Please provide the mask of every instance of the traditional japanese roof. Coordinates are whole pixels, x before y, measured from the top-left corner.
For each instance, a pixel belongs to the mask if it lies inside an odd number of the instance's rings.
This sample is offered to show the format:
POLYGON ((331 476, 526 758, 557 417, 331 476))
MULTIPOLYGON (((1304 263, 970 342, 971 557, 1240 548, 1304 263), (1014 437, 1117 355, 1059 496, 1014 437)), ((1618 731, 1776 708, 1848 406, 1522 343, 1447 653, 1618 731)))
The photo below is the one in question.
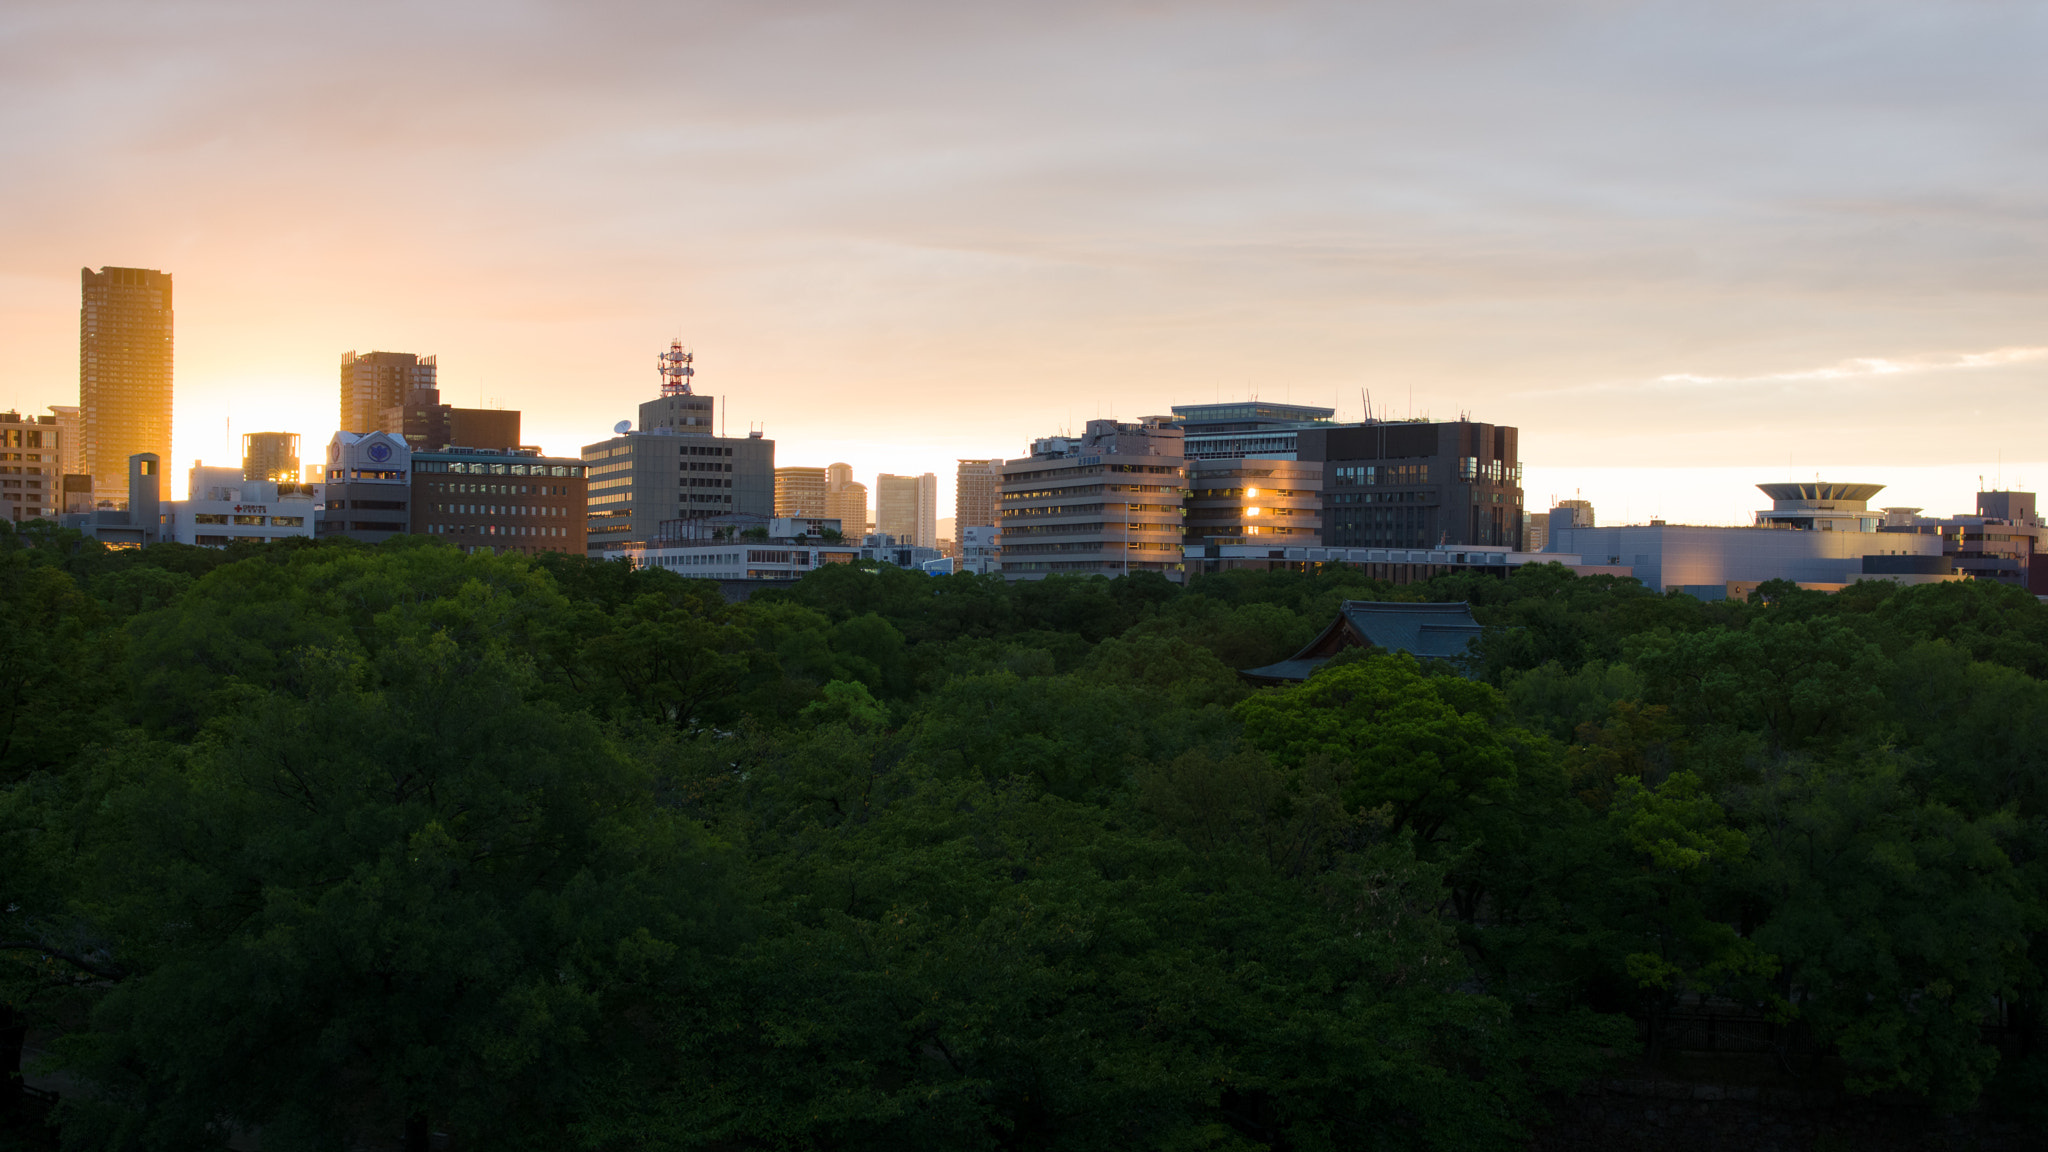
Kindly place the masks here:
POLYGON ((1481 635, 1483 628, 1471 615, 1468 603, 1421 603, 1345 601, 1336 620, 1304 648, 1288 659, 1239 673, 1257 683, 1276 684, 1302 681, 1331 657, 1348 647, 1370 646, 1390 651, 1406 651, 1420 659, 1462 660, 1470 655, 1469 645, 1481 635))

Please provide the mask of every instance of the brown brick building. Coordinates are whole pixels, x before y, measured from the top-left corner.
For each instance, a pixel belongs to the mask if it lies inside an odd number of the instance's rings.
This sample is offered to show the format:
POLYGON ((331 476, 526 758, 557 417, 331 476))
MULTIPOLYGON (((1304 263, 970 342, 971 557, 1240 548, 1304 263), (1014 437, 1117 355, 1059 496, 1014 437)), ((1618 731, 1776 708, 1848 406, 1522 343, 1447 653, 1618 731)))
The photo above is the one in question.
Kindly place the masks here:
POLYGON ((527 553, 556 552, 582 556, 586 551, 587 481, 581 459, 545 457, 517 449, 457 449, 412 453, 411 533, 439 536, 464 549, 527 553))

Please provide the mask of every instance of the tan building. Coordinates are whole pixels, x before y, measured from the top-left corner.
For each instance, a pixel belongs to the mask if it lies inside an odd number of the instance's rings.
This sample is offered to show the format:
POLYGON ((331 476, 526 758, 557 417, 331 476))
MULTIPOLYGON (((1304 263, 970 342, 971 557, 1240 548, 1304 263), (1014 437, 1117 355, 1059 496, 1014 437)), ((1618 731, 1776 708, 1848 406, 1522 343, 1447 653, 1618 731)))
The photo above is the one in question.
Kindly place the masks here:
POLYGON ((937 483, 935 474, 929 472, 918 476, 878 474, 875 495, 875 518, 876 532, 894 537, 898 544, 929 548, 937 548, 937 483))
POLYGON ((997 522, 1001 491, 1003 461, 996 459, 962 459, 958 461, 954 523, 955 537, 967 526, 994 526, 997 522))
POLYGON ((386 412, 392 409, 401 409, 413 402, 417 393, 435 393, 425 404, 438 404, 437 357, 394 352, 349 353, 343 354, 340 370, 339 430, 361 433, 385 431, 402 436, 402 429, 385 428, 386 412))
POLYGON ((843 463, 835 463, 826 468, 826 499, 824 516, 841 521, 843 535, 858 540, 874 526, 869 517, 868 492, 866 486, 853 480, 851 466, 843 463))
POLYGON ((1092 420, 1081 437, 1048 437, 1033 442, 1031 456, 1004 463, 1000 535, 1002 573, 1010 579, 1037 579, 1056 574, 1099 574, 1112 577, 1148 570, 1179 580, 1182 564, 1183 522, 1181 500, 1186 465, 1183 434, 1170 417, 1157 416, 1134 423, 1092 420))
POLYGON ((1321 543, 1322 463, 1281 459, 1236 458, 1191 461, 1188 467, 1185 532, 1187 545, 1272 543, 1276 546, 1303 546, 1321 543))
POLYGON ((147 452, 168 460, 172 441, 174 334, 172 275, 149 269, 107 267, 96 273, 89 268, 81 269, 82 301, 80 324, 80 408, 82 472, 92 476, 94 500, 117 508, 127 506, 129 457, 147 452))
POLYGON ((807 467, 778 467, 774 474, 775 495, 774 512, 776 518, 826 518, 827 488, 826 469, 807 467))
POLYGON ((85 475, 80 446, 80 410, 77 406, 65 405, 49 405, 49 410, 54 416, 61 444, 57 466, 60 475, 85 475))
POLYGON ((16 522, 41 518, 52 519, 65 510, 62 494, 63 433, 56 416, 25 416, 13 411, 0 413, 0 517, 16 522))

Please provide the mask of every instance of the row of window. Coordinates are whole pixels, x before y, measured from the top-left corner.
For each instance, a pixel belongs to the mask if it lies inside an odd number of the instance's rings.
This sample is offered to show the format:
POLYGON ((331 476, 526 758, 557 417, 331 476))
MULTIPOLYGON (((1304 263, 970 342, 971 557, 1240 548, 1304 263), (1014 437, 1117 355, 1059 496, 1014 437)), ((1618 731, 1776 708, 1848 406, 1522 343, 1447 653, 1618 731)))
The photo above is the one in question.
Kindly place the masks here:
POLYGON ((278 527, 304 527, 305 520, 303 516, 273 516, 194 513, 192 519, 195 524, 216 525, 261 526, 267 524, 278 527))
POLYGON ((1343 465, 1331 470, 1332 483, 1339 486, 1418 485, 1430 483, 1430 466, 1426 463, 1391 465, 1343 465))
POLYGON ((429 534, 456 535, 565 537, 570 534, 568 529, 551 526, 513 525, 451 525, 431 524, 427 526, 429 534))

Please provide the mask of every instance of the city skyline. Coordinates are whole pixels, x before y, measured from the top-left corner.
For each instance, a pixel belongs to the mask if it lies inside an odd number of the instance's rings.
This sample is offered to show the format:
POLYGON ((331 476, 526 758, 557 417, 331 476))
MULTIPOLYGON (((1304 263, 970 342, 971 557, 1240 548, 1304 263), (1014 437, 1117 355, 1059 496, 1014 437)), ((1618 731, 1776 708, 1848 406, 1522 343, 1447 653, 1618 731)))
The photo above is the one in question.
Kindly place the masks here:
POLYGON ((1331 405, 1353 420, 1363 405, 1519 426, 1532 496, 1571 494, 1674 519, 1737 523, 1752 511, 1754 482, 1815 474, 1889 484, 1902 503, 1967 508, 1970 476, 2048 476, 2024 431, 2048 416, 2039 122, 2048 106, 2030 56, 2048 18, 2035 9, 1901 4, 1727 8, 1457 5, 1417 9, 1060 8, 972 15, 919 6, 794 10, 784 18, 627 6, 590 19, 554 13, 423 15, 395 41, 382 14, 156 9, 127 27, 104 7, 28 5, 39 14, 3 50, 9 180, 0 204, 0 387, 23 412, 74 402, 76 267, 157 267, 179 278, 173 484, 194 459, 231 464, 243 431, 290 430, 320 444, 333 432, 333 359, 351 347, 439 352, 449 403, 522 409, 530 440, 558 453, 595 440, 654 392, 647 352, 675 335, 691 343, 732 434, 764 426, 783 463, 851 462, 859 474, 936 472, 947 508, 958 457, 1018 457, 1033 436, 1249 393, 1331 405), (370 43, 398 58, 374 101, 348 83, 345 62, 370 43), (389 187, 345 186, 325 177, 335 153, 409 174, 389 187), (684 73, 648 67, 686 32, 702 58, 684 73), (868 61, 854 80, 819 81, 850 53, 868 61))

